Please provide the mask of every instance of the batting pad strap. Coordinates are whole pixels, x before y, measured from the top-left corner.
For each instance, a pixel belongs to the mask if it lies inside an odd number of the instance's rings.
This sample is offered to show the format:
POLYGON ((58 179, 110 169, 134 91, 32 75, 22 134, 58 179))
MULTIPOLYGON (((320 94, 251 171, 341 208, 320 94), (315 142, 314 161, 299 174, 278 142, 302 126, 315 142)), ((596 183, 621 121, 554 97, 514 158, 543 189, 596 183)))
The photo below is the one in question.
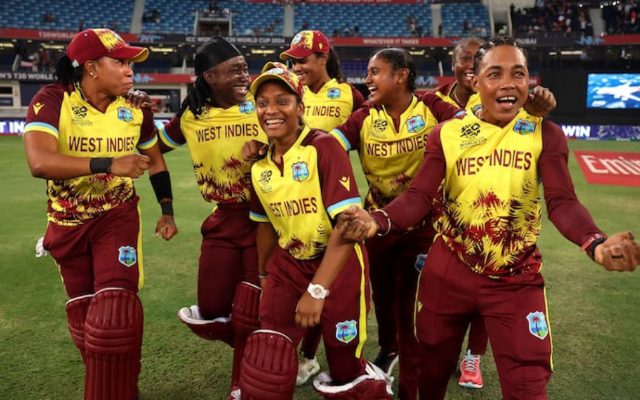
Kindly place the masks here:
POLYGON ((233 329, 231 325, 229 317, 221 317, 210 320, 204 319, 201 315, 199 307, 195 304, 190 307, 183 307, 178 312, 178 318, 196 335, 206 340, 220 340, 233 347, 233 329))
POLYGON ((258 286, 243 280, 236 287, 232 308, 231 320, 234 330, 237 335, 248 335, 260 328, 259 313, 259 305, 262 289, 258 286))
POLYGON ((328 372, 323 372, 316 377, 313 382, 314 389, 326 398, 331 399, 373 399, 377 400, 388 399, 392 399, 393 392, 391 387, 393 382, 393 378, 385 374, 380 368, 369 362, 367 362, 365 369, 365 373, 352 381, 341 385, 334 385, 331 377, 328 372))
POLYGON ((298 367, 298 361, 295 348, 290 338, 280 332, 269 330, 258 330, 249 336, 242 361, 239 383, 243 400, 289 400, 293 398, 298 367))
POLYGON ((138 394, 137 383, 140 367, 141 350, 143 327, 143 312, 142 305, 136 293, 120 288, 107 288, 97 292, 91 301, 87 314, 85 325, 85 352, 86 356, 85 399, 100 400, 118 399, 123 400, 135 400, 138 394))

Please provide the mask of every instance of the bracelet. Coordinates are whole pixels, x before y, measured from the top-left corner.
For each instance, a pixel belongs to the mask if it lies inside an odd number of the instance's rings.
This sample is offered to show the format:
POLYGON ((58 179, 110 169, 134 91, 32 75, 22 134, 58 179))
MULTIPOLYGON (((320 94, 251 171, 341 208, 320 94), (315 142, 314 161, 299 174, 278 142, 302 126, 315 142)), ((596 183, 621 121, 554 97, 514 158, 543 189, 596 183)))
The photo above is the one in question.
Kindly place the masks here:
POLYGON ((391 230, 391 221, 389 216, 386 211, 385 211, 382 209, 375 209, 377 210, 373 210, 372 213, 378 212, 382 214, 386 219, 387 224, 387 228, 385 232, 383 233, 378 232, 377 235, 378 236, 383 237, 381 236, 386 236, 391 230))
POLYGON ((171 181, 169 172, 165 170, 154 174, 149 177, 150 181, 158 202, 163 202, 161 200, 172 199, 172 192, 171 181))
POLYGON ((160 203, 161 211, 162 215, 168 215, 173 216, 174 214, 172 203, 171 201, 165 201, 160 203))
POLYGON ((90 170, 92 174, 103 173, 110 173, 112 164, 113 158, 109 157, 104 157, 100 158, 90 158, 90 170))
POLYGON ((589 257, 594 261, 595 253, 595 248, 607 240, 607 236, 602 234, 595 234, 586 241, 581 247, 582 250, 586 252, 589 257))

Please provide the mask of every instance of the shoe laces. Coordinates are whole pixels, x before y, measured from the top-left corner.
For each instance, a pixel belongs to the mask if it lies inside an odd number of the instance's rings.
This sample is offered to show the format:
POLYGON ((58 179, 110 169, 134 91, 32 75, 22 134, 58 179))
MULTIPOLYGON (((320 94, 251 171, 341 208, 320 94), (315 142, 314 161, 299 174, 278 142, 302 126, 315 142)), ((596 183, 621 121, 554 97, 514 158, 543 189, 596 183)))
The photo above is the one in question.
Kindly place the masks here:
POLYGON ((468 351, 463 360, 462 365, 462 369, 467 372, 474 373, 478 371, 479 369, 480 357, 476 355, 471 354, 471 353, 472 352, 468 351))

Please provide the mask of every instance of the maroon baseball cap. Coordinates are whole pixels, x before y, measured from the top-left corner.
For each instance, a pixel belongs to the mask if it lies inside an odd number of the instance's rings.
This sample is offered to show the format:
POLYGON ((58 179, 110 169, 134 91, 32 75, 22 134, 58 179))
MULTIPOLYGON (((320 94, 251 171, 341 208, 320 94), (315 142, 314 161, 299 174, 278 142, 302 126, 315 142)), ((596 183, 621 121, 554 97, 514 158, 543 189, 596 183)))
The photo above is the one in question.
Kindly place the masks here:
POLYGON ((328 54, 330 49, 328 38, 321 31, 301 31, 295 35, 291 42, 289 49, 280 54, 280 59, 285 60, 291 57, 291 58, 302 59, 311 55, 311 54, 318 53, 328 54))
POLYGON ((149 53, 147 48, 131 46, 123 40, 121 36, 109 29, 87 29, 76 34, 67 47, 66 54, 71 60, 73 66, 78 67, 86 62, 90 60, 95 60, 105 56, 117 59, 128 60, 135 62, 141 62, 147 59, 149 53))

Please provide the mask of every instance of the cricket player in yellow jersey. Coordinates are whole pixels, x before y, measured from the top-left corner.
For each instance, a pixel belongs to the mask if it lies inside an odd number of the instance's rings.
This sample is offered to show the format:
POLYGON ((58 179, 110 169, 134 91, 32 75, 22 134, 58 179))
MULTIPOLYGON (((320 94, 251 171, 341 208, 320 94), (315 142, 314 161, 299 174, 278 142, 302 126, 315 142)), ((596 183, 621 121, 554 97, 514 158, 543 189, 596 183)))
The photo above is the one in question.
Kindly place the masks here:
MULTIPOLYGON (((422 163, 427 136, 436 124, 454 117, 461 110, 441 100, 432 92, 419 97, 414 94, 416 70, 410 55, 404 49, 388 48, 376 52, 369 61, 366 83, 371 93, 370 99, 343 124, 331 131, 345 149, 358 151, 364 172, 369 185, 369 191, 364 205, 369 211, 381 208, 406 190, 422 163)), ((370 258, 372 291, 378 326, 379 353, 374 363, 390 374, 400 359, 399 390, 401 399, 416 399, 418 383, 418 344, 414 334, 414 307, 420 260, 431 244, 433 233, 431 219, 418 223, 406 232, 373 238, 366 243, 370 258)))
POLYGON ((65 289, 70 299, 65 306, 72 340, 82 355, 85 366, 84 400, 133 400, 138 398, 137 383, 141 365, 141 351, 143 327, 143 309, 137 294, 143 283, 143 270, 138 199, 132 182, 148 169, 153 188, 162 208, 162 215, 156 227, 156 233, 168 240, 177 233, 173 216, 170 178, 158 145, 149 108, 140 111, 124 99, 133 86, 132 62, 143 62, 148 57, 148 49, 128 45, 119 35, 107 29, 89 29, 76 33, 56 67, 57 82, 41 89, 34 97, 29 107, 25 129, 24 142, 29 167, 33 176, 47 180, 48 208, 48 225, 43 244, 58 264, 65 289))
MULTIPOLYGON (((359 108, 365 100, 362 94, 355 87, 343 81, 338 58, 330 45, 328 38, 320 31, 305 30, 298 33, 293 38, 289 49, 279 55, 283 61, 289 61, 293 66, 293 72, 297 75, 304 87, 303 101, 305 105, 304 123, 311 128, 323 130, 327 132, 346 121, 353 111, 359 108)), ((301 385, 305 383, 314 375, 319 372, 320 367, 316 357, 316 353, 321 337, 320 329, 310 329, 301 344, 301 353, 297 385, 301 385)), ((273 67, 275 63, 267 63, 263 72, 273 67)))
MULTIPOLYGON (((474 55, 485 42, 481 38, 470 37, 464 39, 454 48, 452 60, 452 68, 455 78, 455 82, 437 87, 434 92, 439 97, 445 101, 470 113, 476 113, 481 106, 480 95, 474 91, 472 84, 474 55)), ((471 388, 483 388, 483 380, 480 365, 480 356, 486 352, 488 338, 481 317, 471 323, 469 331, 468 349, 460 363, 460 376, 458 382, 460 386, 471 388)), ((538 86, 533 89, 524 108, 532 114, 543 116, 547 114, 555 108, 556 104, 553 94, 546 89, 538 86)))
POLYGON ((561 128, 548 120, 532 116, 522 108, 528 97, 528 72, 526 55, 513 39, 498 37, 488 41, 477 53, 474 66, 474 88, 480 95, 483 107, 482 120, 470 114, 437 126, 429 137, 424 164, 408 190, 387 206, 368 215, 362 209, 351 208, 343 213, 339 225, 347 238, 355 240, 405 229, 423 219, 431 210, 435 198, 441 197, 445 205, 436 226, 437 235, 421 273, 416 304, 416 330, 420 345, 420 399, 443 399, 469 322, 481 315, 491 342, 504 399, 547 399, 547 384, 552 372, 551 331, 543 278, 541 274, 542 260, 537 244, 540 228, 542 202, 539 189, 542 182, 549 218, 565 237, 581 247, 589 257, 611 271, 633 271, 640 262, 640 247, 629 231, 607 237, 596 225, 575 194, 567 165, 568 151, 567 141, 561 128), (368 230, 367 235, 352 234, 342 223, 361 232, 364 225, 368 230), (444 178, 444 191, 438 190, 444 178))
POLYGON ((248 341, 241 369, 240 385, 242 399, 285 400, 293 398, 298 367, 295 348, 307 329, 319 325, 322 330, 330 372, 320 374, 314 381, 314 386, 325 398, 342 399, 391 399, 391 381, 380 369, 364 360, 362 354, 366 333, 366 321, 369 291, 366 253, 359 243, 343 239, 333 229, 333 221, 347 207, 361 203, 348 156, 334 139, 322 131, 311 129, 303 124, 302 84, 294 74, 282 68, 274 68, 261 74, 250 87, 255 96, 259 121, 271 143, 264 159, 257 161, 252 167, 251 219, 259 223, 257 235, 258 255, 263 291, 260 307, 261 329, 252 334, 248 341))
POLYGON ((183 103, 182 110, 159 133, 163 147, 168 151, 186 143, 189 149, 198 186, 204 200, 216 204, 213 211, 203 223, 201 229, 203 237, 199 259, 197 305, 182 308, 178 313, 179 318, 198 336, 211 340, 221 340, 234 347, 234 356, 230 398, 235 398, 240 364, 245 341, 248 334, 258 327, 258 302, 260 293, 255 242, 255 224, 249 220, 250 165, 241 158, 241 150, 245 142, 252 139, 266 141, 266 136, 257 123, 254 100, 247 95, 249 79, 246 61, 236 47, 221 38, 214 38, 197 49, 195 60, 195 71, 197 78, 194 87, 183 103))

